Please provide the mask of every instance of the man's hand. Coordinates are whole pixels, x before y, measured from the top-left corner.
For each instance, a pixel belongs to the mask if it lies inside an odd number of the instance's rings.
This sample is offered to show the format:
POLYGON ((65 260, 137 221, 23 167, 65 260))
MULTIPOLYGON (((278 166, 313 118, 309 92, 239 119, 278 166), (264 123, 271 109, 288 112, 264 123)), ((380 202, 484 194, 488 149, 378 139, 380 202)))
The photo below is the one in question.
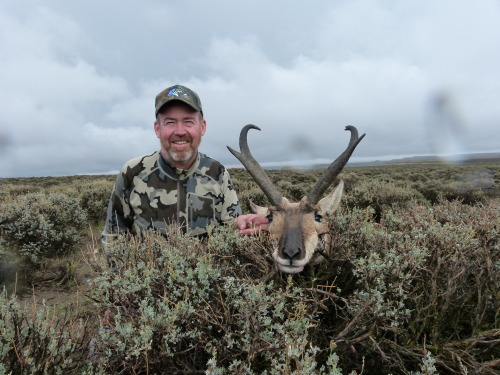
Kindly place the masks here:
POLYGON ((238 216, 237 221, 237 228, 238 226, 237 232, 243 235, 254 235, 258 234, 262 230, 268 230, 268 226, 269 220, 265 216, 256 214, 247 214, 238 216))

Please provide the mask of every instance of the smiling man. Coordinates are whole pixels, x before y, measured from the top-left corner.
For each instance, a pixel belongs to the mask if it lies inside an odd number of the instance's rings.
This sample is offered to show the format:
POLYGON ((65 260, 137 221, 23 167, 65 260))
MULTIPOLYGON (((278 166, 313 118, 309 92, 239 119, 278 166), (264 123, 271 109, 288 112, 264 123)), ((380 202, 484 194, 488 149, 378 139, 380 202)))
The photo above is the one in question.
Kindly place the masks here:
POLYGON ((180 169, 188 169, 193 163, 197 155, 199 145, 206 130, 206 122, 204 119, 200 101, 198 96, 192 91, 182 86, 175 86, 177 87, 167 89, 158 95, 156 101, 156 120, 154 124, 155 132, 160 141, 161 147, 161 155, 172 165, 180 169))
MULTIPOLYGON (((232 222, 242 213, 232 181, 225 167, 219 162, 198 151, 203 136, 206 130, 206 124, 200 99, 196 93, 185 86, 175 85, 164 90, 156 96, 154 130, 160 142, 160 150, 131 160, 126 163, 117 177, 108 207, 107 218, 103 234, 104 244, 121 233, 139 233, 143 231, 155 231, 166 235, 168 226, 176 225, 189 235, 204 235, 208 225, 232 222)), ((246 228, 247 222, 255 220, 254 215, 242 215, 241 226, 246 228)))

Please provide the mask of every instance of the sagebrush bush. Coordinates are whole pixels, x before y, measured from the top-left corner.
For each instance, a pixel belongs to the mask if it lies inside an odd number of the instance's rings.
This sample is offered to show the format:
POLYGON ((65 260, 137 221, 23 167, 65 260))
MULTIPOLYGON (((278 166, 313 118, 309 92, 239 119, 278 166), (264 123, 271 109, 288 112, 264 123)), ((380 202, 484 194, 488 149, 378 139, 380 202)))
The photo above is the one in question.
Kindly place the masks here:
POLYGON ((416 181, 410 185, 421 194, 428 201, 432 204, 437 204, 441 200, 442 200, 444 195, 442 182, 435 180, 430 180, 426 181, 416 181))
MULTIPOLYGON (((339 277, 338 293, 349 295, 349 302, 343 311, 347 314, 346 325, 339 334, 334 324, 325 328, 347 342, 356 343, 365 356, 365 363, 374 366, 382 360, 390 371, 402 370, 416 371, 416 358, 422 357, 424 347, 432 352, 437 368, 448 373, 461 373, 463 365, 471 373, 495 373, 482 363, 499 356, 493 339, 500 331, 498 287, 500 266, 498 259, 498 228, 500 213, 497 205, 473 206, 445 201, 435 206, 413 205, 407 209, 399 207, 385 211, 379 223, 374 222, 371 208, 339 213, 332 226, 334 245, 339 258, 351 263, 355 281, 344 291, 341 284, 347 277, 339 277)), ((352 357, 347 350, 342 360, 352 357)))
POLYGON ((79 187, 79 196, 78 198, 80 206, 85 210, 88 220, 94 223, 101 223, 105 221, 108 203, 111 195, 112 185, 108 181, 100 180, 93 183, 86 183, 79 187))
POLYGON ((162 237, 147 237, 141 240, 122 238, 109 249, 118 266, 115 272, 108 268, 104 256, 94 263, 101 276, 93 283, 92 298, 97 301, 101 312, 109 308, 113 315, 110 330, 103 327, 100 332, 104 359, 96 364, 93 370, 109 372, 113 369, 131 373, 163 368, 175 373, 203 372, 216 374, 249 373, 288 374, 299 373, 322 374, 355 371, 367 374, 392 373, 460 373, 464 367, 469 373, 494 374, 487 362, 499 354, 495 342, 499 326, 497 311, 500 305, 497 294, 500 265, 496 259, 498 252, 498 207, 494 205, 478 207, 445 201, 433 207, 416 204, 408 208, 396 207, 385 210, 379 222, 374 221, 373 208, 342 210, 332 219, 333 257, 299 275, 281 275, 275 268, 267 239, 239 237, 231 228, 214 229, 206 242, 171 234, 168 243, 162 237))
POLYGON ((20 270, 21 266, 21 262, 20 258, 11 252, 4 249, 0 248, 0 286, 5 284, 9 289, 16 279, 15 274, 20 270))
POLYGON ((399 185, 389 179, 389 181, 371 180, 360 182, 356 185, 342 197, 343 205, 349 208, 364 208, 371 207, 374 211, 374 215, 378 221, 384 212, 389 209, 397 207, 407 207, 418 202, 422 203, 426 200, 419 192, 409 187, 399 185))
POLYGON ((32 186, 21 184, 6 183, 1 186, 0 193, 0 203, 5 202, 15 197, 29 193, 35 191, 35 190, 32 186))
POLYGON ((44 305, 37 307, 35 301, 29 312, 22 308, 14 296, 8 297, 4 289, 0 294, 0 374, 11 374, 30 375, 79 373, 84 368, 88 353, 87 349, 89 338, 89 321, 74 316, 72 311, 68 309, 62 314, 57 314, 54 309, 44 305))
POLYGON ((81 240, 80 231, 86 223, 86 215, 74 198, 61 194, 30 193, 16 198, 8 203, 4 203, 0 215, 0 239, 2 244, 16 251, 28 260, 36 263, 40 258, 65 255, 70 250, 81 240))
POLYGON ((299 183, 293 183, 287 180, 282 180, 278 182, 277 181, 276 186, 282 195, 292 201, 299 201, 303 197, 307 195, 309 188, 309 184, 299 183))
POLYGON ((110 330, 101 328, 101 356, 105 357, 95 367, 95 371, 142 373, 147 367, 150 372, 163 373, 261 374, 290 374, 294 372, 313 374, 335 373, 337 359, 329 349, 321 350, 310 341, 309 334, 315 322, 315 307, 309 308, 301 289, 289 283, 258 282, 248 275, 257 275, 251 267, 245 267, 245 257, 239 259, 235 256, 240 252, 251 254, 250 248, 261 245, 254 239, 235 235, 233 231, 214 230, 206 243, 171 232, 168 243, 161 237, 147 236, 141 240, 121 238, 108 249, 116 262, 116 271, 109 270, 103 258, 97 266, 102 275, 93 282, 92 298, 100 302, 100 306, 110 308, 113 314, 110 330), (323 363, 319 367, 318 360, 321 356, 323 363))
MULTIPOLYGON (((109 373, 301 374, 497 374, 500 367, 498 339, 500 332, 499 272, 500 268, 498 236, 500 217, 497 195, 500 169, 496 163, 479 172, 474 165, 448 166, 436 163, 431 165, 406 165, 353 168, 344 172, 345 192, 339 211, 331 218, 332 250, 320 265, 307 267, 301 274, 285 275, 278 272, 273 262, 271 243, 266 236, 246 238, 235 234, 234 228, 213 228, 205 241, 170 233, 168 240, 161 237, 121 238, 110 247, 107 255, 89 247, 89 261, 98 275, 86 293, 95 303, 95 314, 107 319, 88 347, 80 340, 72 355, 71 349, 52 350, 66 342, 67 330, 74 334, 73 327, 80 327, 74 319, 72 325, 60 325, 54 330, 57 343, 48 339, 43 323, 44 315, 24 315, 17 337, 13 342, 10 316, 17 314, 12 307, 0 317, 0 362, 5 373, 23 374, 40 368, 16 353, 17 348, 27 344, 27 355, 31 358, 37 342, 44 373, 104 374, 109 373), (88 362, 70 365, 48 360, 52 353, 67 353, 66 358, 77 359, 88 355, 88 362), (109 268, 109 260, 114 260, 115 267, 109 268)), ((271 178, 285 195, 299 196, 316 182, 322 170, 306 171, 268 171, 271 178)), ((248 212, 248 199, 265 206, 268 200, 244 170, 234 170, 233 176, 244 211, 248 212)), ((79 177, 69 180, 70 186, 49 179, 37 180, 53 194, 58 193, 79 201, 82 188, 95 180, 79 177)), ((22 180, 23 190, 33 191, 27 180, 22 180)), ((6 202, 20 196, 12 189, 6 202)), ((110 193, 113 179, 105 178, 110 193)), ((0 305, 13 306, 4 298, 0 305)), ((53 323, 60 314, 50 317, 53 323)))

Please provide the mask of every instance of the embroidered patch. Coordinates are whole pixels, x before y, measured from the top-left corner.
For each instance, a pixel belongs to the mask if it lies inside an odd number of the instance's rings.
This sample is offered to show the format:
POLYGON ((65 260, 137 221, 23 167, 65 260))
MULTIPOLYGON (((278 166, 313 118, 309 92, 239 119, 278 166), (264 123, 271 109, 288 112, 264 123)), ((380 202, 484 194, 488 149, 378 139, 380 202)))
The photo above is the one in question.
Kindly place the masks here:
POLYGON ((178 97, 183 96, 189 98, 189 95, 184 89, 180 88, 173 88, 168 92, 167 96, 171 96, 178 97))

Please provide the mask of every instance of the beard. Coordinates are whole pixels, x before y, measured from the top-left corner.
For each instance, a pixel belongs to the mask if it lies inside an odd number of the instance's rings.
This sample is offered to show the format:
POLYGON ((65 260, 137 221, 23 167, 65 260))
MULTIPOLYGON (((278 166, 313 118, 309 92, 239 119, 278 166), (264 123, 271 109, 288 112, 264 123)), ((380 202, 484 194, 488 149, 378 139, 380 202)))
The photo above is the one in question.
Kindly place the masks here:
POLYGON ((192 134, 185 134, 181 136, 173 135, 167 138, 161 138, 160 136, 161 151, 165 159, 171 163, 171 165, 181 169, 188 169, 191 165, 198 154, 198 150, 201 140, 201 132, 197 134, 193 131, 192 134))
POLYGON ((174 161, 178 164, 181 165, 185 165, 189 163, 194 155, 195 151, 196 150, 190 149, 182 151, 178 151, 166 150, 165 152, 170 159, 174 161))

